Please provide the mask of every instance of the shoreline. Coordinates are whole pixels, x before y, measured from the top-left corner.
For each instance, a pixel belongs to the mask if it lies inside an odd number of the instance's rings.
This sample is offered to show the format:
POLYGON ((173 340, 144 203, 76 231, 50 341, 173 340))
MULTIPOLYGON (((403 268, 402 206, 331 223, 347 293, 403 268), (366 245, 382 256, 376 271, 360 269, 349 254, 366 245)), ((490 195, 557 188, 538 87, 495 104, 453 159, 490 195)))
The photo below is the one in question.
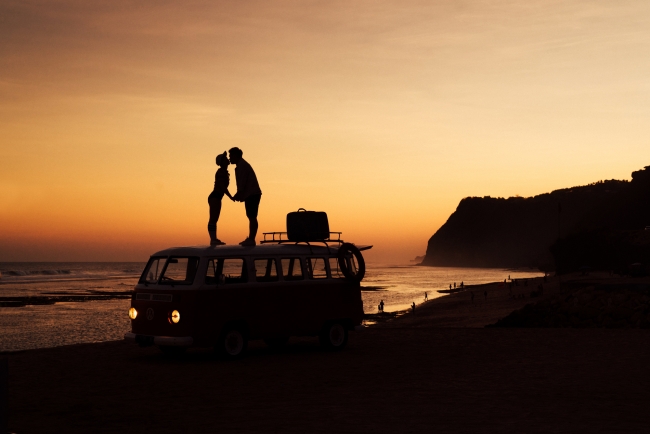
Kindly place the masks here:
POLYGON ((252 341, 244 359, 224 362, 210 349, 194 348, 181 357, 167 357, 154 347, 142 348, 122 340, 0 353, 9 362, 9 427, 11 432, 49 432, 64 429, 71 433, 102 432, 297 432, 426 432, 435 424, 437 431, 459 433, 496 432, 620 431, 645 432, 650 421, 646 408, 647 367, 650 363, 649 330, 590 328, 487 328, 492 323, 521 306, 595 285, 647 285, 648 281, 575 276, 570 278, 548 278, 541 296, 530 297, 537 285, 500 287, 498 282, 465 288, 489 292, 472 303, 467 291, 443 296, 416 305, 415 315, 407 311, 358 333, 350 333, 348 348, 337 352, 324 351, 315 338, 292 338, 286 348, 274 351, 259 341, 252 341))

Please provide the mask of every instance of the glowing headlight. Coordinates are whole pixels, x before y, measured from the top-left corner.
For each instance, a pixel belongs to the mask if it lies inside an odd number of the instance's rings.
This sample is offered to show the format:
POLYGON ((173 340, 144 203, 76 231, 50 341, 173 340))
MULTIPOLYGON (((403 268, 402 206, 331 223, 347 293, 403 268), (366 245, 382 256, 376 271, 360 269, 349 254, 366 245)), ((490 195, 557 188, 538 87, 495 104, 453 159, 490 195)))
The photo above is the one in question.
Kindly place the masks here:
POLYGON ((129 310, 129 315, 130 319, 135 320, 137 316, 138 313, 136 309, 132 307, 129 310))
POLYGON ((180 320, 180 314, 177 310, 173 310, 170 316, 171 321, 174 323, 178 323, 180 320))

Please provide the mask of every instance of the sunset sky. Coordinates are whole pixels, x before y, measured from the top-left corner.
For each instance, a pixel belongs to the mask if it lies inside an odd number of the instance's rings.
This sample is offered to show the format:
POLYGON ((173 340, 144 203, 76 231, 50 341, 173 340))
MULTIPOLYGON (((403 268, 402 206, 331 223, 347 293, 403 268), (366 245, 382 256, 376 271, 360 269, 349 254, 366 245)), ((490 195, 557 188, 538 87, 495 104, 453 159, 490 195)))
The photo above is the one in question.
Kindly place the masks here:
MULTIPOLYGON (((404 263, 425 252, 428 238, 443 224, 464 196, 528 196, 605 179, 630 179, 630 173, 650 164, 650 1, 628 1, 207 1, 203 2, 49 1, 0 2, 0 261, 144 261, 154 251, 174 245, 207 244, 208 196, 213 187, 216 154, 237 145, 256 171, 263 193, 260 209, 260 233, 284 230, 286 213, 299 208, 328 211, 332 231, 343 231, 345 240, 376 246, 367 256, 377 262, 404 263)), ((227 243, 238 243, 248 234, 243 204, 224 201, 218 236, 227 243)), ((231 193, 236 191, 231 166, 231 193)))

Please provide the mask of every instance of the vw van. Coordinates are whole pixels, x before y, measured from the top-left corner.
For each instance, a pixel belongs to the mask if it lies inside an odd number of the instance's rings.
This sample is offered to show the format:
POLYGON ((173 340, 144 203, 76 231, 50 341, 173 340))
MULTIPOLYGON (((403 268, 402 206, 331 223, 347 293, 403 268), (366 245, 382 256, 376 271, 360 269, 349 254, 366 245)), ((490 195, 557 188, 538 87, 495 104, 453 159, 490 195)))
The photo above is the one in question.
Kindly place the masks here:
POLYGON ((362 329, 363 311, 360 284, 365 272, 365 263, 361 252, 373 246, 358 246, 338 240, 316 243, 275 240, 275 233, 267 233, 261 245, 247 247, 230 245, 168 248, 151 256, 133 292, 129 315, 133 329, 124 338, 143 346, 156 345, 165 353, 179 353, 190 347, 211 347, 228 358, 238 357, 244 353, 249 340, 261 339, 271 347, 281 347, 292 336, 317 336, 324 347, 334 350, 345 348, 349 331, 362 329))

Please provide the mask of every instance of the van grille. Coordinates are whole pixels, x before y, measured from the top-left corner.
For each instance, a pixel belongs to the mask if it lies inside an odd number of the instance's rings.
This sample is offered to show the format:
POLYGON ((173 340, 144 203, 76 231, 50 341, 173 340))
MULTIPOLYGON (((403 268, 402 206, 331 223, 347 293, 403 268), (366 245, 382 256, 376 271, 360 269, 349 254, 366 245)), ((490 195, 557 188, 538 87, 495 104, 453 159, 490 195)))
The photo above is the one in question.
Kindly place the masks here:
POLYGON ((155 294, 140 293, 136 294, 136 300, 158 301, 163 302, 171 302, 172 300, 172 295, 168 294, 155 294))

